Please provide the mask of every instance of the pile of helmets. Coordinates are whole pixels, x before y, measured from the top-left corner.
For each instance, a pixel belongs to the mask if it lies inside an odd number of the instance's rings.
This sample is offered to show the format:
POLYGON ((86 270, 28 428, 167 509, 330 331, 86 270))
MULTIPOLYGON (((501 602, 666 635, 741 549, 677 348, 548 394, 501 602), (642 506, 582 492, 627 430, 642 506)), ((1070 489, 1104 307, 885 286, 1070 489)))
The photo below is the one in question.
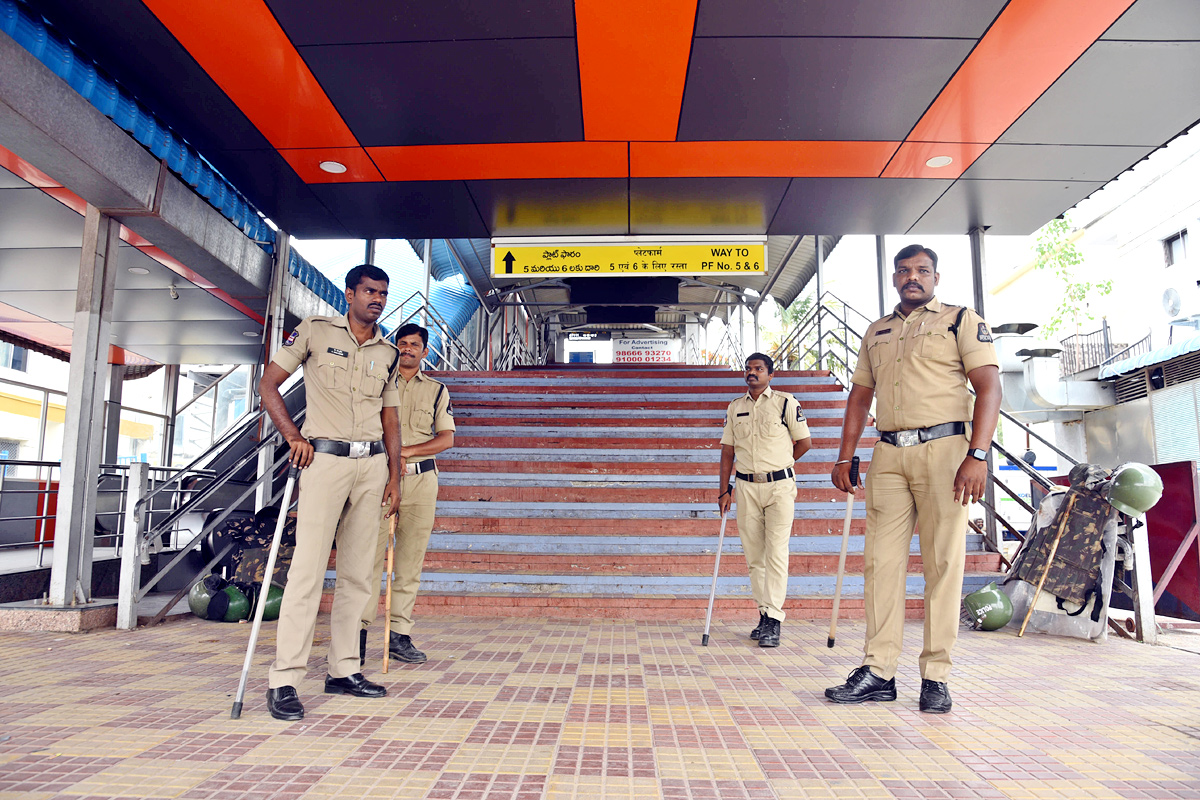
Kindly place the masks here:
MULTIPOLYGON (((219 575, 211 574, 193 586, 189 593, 188 602, 192 613, 201 618, 213 621, 238 622, 249 618, 262 592, 262 585, 258 583, 229 582, 219 575)), ((264 621, 278 619, 283 593, 282 587, 272 583, 267 589, 263 614, 264 621)))

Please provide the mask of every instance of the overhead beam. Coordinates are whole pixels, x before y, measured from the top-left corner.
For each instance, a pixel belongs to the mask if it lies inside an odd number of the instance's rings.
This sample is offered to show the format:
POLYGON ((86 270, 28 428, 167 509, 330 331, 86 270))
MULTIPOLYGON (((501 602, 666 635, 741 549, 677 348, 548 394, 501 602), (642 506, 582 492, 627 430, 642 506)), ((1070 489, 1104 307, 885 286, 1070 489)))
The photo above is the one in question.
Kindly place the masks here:
POLYGON ((0 144, 108 216, 145 238, 187 269, 259 314, 264 311, 270 277, 270 256, 186 184, 169 172, 160 161, 6 34, 0 38, 0 144))

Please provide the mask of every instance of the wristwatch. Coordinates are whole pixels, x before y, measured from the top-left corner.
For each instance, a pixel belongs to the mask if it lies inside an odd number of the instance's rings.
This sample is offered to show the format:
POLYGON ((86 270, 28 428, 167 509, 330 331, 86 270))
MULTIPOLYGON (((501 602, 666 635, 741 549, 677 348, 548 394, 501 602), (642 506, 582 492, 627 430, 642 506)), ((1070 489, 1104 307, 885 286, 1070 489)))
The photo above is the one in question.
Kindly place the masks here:
POLYGON ((980 461, 987 461, 987 453, 984 449, 975 448, 969 450, 967 454, 969 456, 980 461))

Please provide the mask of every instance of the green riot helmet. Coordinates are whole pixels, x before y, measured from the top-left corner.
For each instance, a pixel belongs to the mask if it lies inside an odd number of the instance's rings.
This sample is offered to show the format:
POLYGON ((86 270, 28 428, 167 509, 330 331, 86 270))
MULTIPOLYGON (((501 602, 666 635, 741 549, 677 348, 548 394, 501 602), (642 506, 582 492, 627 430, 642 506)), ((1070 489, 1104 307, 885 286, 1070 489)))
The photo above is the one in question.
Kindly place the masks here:
POLYGON ((268 621, 278 619, 281 609, 283 594, 283 588, 276 584, 270 584, 265 594, 260 591, 259 596, 260 601, 265 603, 263 614, 263 619, 268 621))
POLYGON ((1146 465, 1135 462, 1128 462, 1115 469, 1105 488, 1105 498, 1113 507, 1130 516, 1139 516, 1145 513, 1159 501, 1163 492, 1163 484, 1159 475, 1146 465))
POLYGON ((229 599, 228 607, 223 619, 227 622, 237 622, 248 618, 250 610, 250 602, 242 590, 235 586, 231 585, 225 587, 224 593, 229 599))
POLYGON ((199 617, 206 619, 207 610, 212 596, 211 592, 203 581, 199 581, 191 589, 188 596, 188 605, 193 614, 199 617))
POLYGON ((1013 607, 1007 595, 999 590, 994 580, 983 588, 969 594, 964 597, 962 602, 965 620, 975 630, 991 631, 1004 627, 1013 617, 1013 607))

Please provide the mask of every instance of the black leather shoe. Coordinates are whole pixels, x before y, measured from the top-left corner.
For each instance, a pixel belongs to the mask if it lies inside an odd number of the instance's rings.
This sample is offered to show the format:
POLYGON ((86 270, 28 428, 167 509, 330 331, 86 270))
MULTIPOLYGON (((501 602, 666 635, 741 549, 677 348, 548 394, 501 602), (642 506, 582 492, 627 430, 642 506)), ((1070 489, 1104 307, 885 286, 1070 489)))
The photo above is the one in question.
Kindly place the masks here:
POLYGON ((844 684, 826 689, 825 696, 834 703, 847 704, 856 704, 868 701, 894 701, 897 697, 894 678, 885 680, 874 674, 868 666, 862 666, 851 672, 844 684))
POLYGON ((769 618, 766 614, 760 613, 760 618, 756 627, 751 632, 749 637, 753 640, 759 640, 763 628, 769 619, 769 618))
POLYGON ((304 717, 304 709, 295 688, 290 685, 267 690, 266 695, 268 712, 276 719, 287 721, 298 721, 304 717))
POLYGON ((366 647, 367 639, 367 629, 360 629, 360 668, 365 666, 366 647))
POLYGON ((919 706, 920 711, 928 713, 948 713, 952 707, 952 701, 946 683, 923 679, 920 693, 919 706))
POLYGON ((386 696, 387 692, 384 686, 369 681, 360 673, 356 673, 348 677, 342 678, 335 678, 327 675, 325 681, 325 693, 332 694, 349 694, 357 697, 372 698, 378 698, 386 696))
POLYGON ((761 630, 758 641, 760 647, 778 647, 780 643, 780 634, 781 624, 780 620, 768 617, 761 630))
POLYGON ((390 634, 389 650, 390 656, 398 660, 409 663, 424 663, 427 659, 427 655, 413 646, 410 635, 398 634, 394 632, 390 634))

